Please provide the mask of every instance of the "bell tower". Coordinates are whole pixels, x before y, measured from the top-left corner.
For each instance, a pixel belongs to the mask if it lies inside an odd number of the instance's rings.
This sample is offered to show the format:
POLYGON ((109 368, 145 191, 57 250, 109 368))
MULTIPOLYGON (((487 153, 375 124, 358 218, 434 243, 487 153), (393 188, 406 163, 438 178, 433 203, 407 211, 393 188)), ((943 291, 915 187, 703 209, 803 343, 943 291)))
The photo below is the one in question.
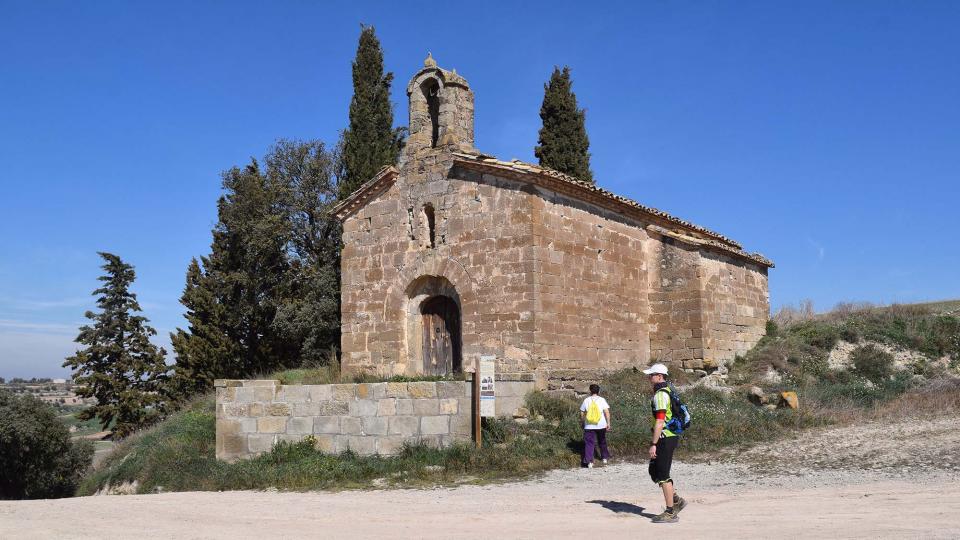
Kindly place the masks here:
POLYGON ((414 75, 407 87, 407 93, 409 100, 409 136, 406 142, 405 151, 409 157, 435 149, 458 150, 466 150, 474 148, 474 98, 467 81, 453 70, 449 71, 438 67, 429 52, 423 68, 414 75))

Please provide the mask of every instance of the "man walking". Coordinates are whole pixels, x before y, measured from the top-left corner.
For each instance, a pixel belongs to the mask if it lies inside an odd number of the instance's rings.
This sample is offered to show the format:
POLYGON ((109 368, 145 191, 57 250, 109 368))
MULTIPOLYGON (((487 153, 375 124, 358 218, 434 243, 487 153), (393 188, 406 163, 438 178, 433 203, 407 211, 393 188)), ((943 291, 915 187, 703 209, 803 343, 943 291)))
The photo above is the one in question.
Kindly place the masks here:
POLYGON ((664 512, 652 518, 654 523, 673 523, 678 521, 678 514, 686 505, 686 501, 677 495, 670 474, 673 454, 678 444, 679 436, 666 427, 673 417, 671 402, 672 387, 667 381, 668 368, 660 362, 644 370, 644 374, 648 375, 654 391, 651 405, 653 416, 652 441, 649 450, 649 473, 652 480, 662 488, 666 508, 664 512))

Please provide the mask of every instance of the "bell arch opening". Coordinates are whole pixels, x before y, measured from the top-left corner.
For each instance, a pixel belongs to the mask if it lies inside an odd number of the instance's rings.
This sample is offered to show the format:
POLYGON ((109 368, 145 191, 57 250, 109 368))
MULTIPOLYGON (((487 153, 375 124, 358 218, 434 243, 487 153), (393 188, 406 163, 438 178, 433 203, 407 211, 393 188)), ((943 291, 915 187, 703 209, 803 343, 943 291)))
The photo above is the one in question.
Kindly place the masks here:
POLYGON ((421 86, 422 91, 427 104, 427 110, 430 123, 431 135, 431 147, 435 148, 438 142, 440 133, 439 119, 440 109, 440 87, 439 82, 432 78, 425 81, 421 86))
POLYGON ((406 372, 410 375, 448 375, 462 372, 462 324, 460 296, 450 281, 440 276, 421 276, 410 283, 406 290, 406 314, 405 335, 407 359, 406 372))

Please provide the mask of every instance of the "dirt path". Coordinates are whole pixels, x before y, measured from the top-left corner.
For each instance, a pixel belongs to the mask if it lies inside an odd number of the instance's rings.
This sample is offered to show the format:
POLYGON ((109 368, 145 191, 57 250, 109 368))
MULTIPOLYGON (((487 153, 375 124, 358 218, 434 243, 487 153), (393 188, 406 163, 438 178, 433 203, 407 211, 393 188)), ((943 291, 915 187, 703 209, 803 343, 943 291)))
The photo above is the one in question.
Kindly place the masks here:
POLYGON ((662 510, 662 502, 643 464, 617 464, 599 468, 555 471, 537 479, 494 485, 412 490, 287 493, 267 492, 181 493, 135 496, 106 496, 56 500, 0 502, 0 538, 336 538, 561 538, 584 535, 605 538, 621 538, 660 534, 666 526, 671 538, 917 538, 959 538, 960 529, 960 418, 949 417, 925 423, 867 424, 849 428, 807 432, 796 440, 778 442, 723 456, 719 463, 675 463, 674 474, 680 493, 691 502, 676 525, 653 525, 648 518, 662 510))

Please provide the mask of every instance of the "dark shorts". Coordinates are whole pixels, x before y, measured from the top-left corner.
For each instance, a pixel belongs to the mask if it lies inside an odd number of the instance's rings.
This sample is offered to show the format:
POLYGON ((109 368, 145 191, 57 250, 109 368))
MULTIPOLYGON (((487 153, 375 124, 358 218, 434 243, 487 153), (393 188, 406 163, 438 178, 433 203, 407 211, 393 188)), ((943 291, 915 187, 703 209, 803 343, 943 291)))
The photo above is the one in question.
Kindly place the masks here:
POLYGON ((657 457, 649 462, 649 473, 652 480, 659 485, 673 481, 670 477, 670 471, 672 463, 673 454, 678 444, 679 436, 661 438, 657 443, 657 457))

